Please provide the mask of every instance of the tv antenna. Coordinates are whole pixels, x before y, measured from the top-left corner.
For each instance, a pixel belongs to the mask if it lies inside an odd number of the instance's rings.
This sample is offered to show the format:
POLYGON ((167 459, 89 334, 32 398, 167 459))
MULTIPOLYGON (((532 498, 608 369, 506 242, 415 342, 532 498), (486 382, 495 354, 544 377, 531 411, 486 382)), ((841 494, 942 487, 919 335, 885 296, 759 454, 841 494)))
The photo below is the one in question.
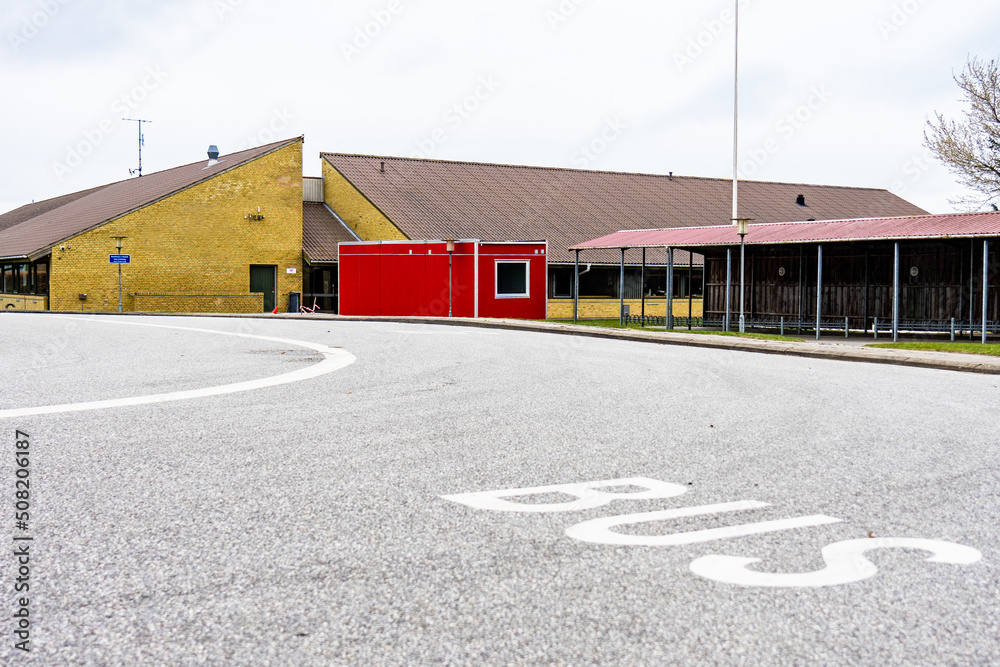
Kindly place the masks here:
POLYGON ((141 119, 133 119, 123 118, 122 121, 137 122, 139 130, 138 139, 138 145, 139 165, 137 170, 130 169, 129 171, 130 175, 135 175, 142 176, 142 148, 144 144, 144 136, 142 132, 142 123, 150 123, 153 121, 141 119))

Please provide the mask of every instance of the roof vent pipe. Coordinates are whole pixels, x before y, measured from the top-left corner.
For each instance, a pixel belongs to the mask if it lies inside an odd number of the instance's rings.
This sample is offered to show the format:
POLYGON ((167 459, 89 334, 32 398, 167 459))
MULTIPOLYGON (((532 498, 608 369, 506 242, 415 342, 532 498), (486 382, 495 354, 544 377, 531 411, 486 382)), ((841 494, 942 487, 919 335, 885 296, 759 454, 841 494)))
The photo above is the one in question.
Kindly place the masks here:
POLYGON ((799 194, 797 197, 796 201, 797 205, 802 206, 806 206, 806 202, 805 197, 803 194, 799 194))
POLYGON ((217 164, 220 153, 216 145, 210 145, 208 151, 209 162, 208 166, 212 166, 215 164, 217 164))
POLYGON ((385 163, 383 160, 380 164, 380 173, 385 173, 385 163))

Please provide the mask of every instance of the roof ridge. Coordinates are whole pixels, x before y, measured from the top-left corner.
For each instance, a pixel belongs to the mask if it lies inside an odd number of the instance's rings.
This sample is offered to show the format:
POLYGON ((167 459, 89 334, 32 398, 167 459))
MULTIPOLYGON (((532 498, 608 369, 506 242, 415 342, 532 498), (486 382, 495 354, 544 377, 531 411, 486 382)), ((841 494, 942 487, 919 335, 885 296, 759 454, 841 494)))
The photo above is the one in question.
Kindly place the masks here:
POLYGON ((130 193, 140 195, 127 205, 112 212, 108 217, 104 217, 83 227, 66 230, 68 235, 44 244, 34 251, 53 246, 63 240, 102 226, 125 215, 130 214, 252 162, 300 141, 304 141, 304 134, 299 136, 250 148, 228 155, 211 167, 221 165, 217 171, 204 174, 205 167, 197 174, 192 174, 190 178, 172 178, 171 175, 183 170, 193 170, 207 160, 202 160, 151 173, 142 177, 136 177, 113 182, 94 188, 89 194, 28 218, 0 232, 0 236, 14 234, 43 220, 43 224, 51 224, 46 216, 56 216, 60 211, 73 210, 69 207, 82 207, 99 200, 91 198, 106 196, 109 190, 112 197, 121 197, 130 193), (154 182, 151 190, 145 194, 140 184, 154 182))
MULTIPOLYGON (((647 177, 652 178, 712 181, 726 183, 732 183, 732 178, 662 174, 646 172, 634 172, 610 170, 599 170, 518 164, 510 164, 463 160, 448 160, 437 158, 413 158, 409 157, 369 155, 353 153, 342 153, 321 151, 320 155, 321 159, 331 156, 377 160, 430 163, 457 165, 467 165, 519 169, 568 172, 573 173, 647 177)), ((770 185, 795 185, 805 187, 835 188, 846 190, 879 191, 889 191, 885 188, 814 184, 794 182, 750 180, 740 180, 740 182, 770 185)))
MULTIPOLYGON (((257 146, 229 154, 220 154, 218 161, 219 164, 231 158, 253 151, 258 151, 265 150, 261 155, 262 156, 279 147, 282 147, 298 140, 304 140, 304 134, 296 137, 257 146)), ((192 162, 147 174, 143 176, 144 178, 192 167, 196 165, 208 161, 204 159, 200 159, 192 162)), ((105 187, 135 180, 142 177, 133 177, 133 178, 124 179, 106 184, 105 187)))
POLYGON ((1000 212, 994 211, 979 211, 977 212, 959 212, 936 214, 931 213, 925 214, 897 216, 885 216, 816 220, 771 222, 751 224, 750 227, 761 226, 791 225, 804 224, 837 223, 867 221, 894 221, 908 219, 919 219, 943 217, 974 216, 983 216, 1000 215, 1000 212))
MULTIPOLYGON (((96 193, 101 190, 122 183, 133 181, 140 177, 130 177, 82 189, 74 192, 58 195, 41 200, 28 203, 1 214, 3 216, 13 213, 27 206, 38 205, 53 201, 58 199, 71 197, 78 194, 83 195, 46 212, 50 212, 96 193)), ((250 151, 254 151, 264 148, 286 144, 304 137, 300 136, 286 140, 265 144, 220 157, 232 157, 250 151)), ((148 177, 194 166, 205 160, 196 161, 150 173, 144 176, 148 177)))

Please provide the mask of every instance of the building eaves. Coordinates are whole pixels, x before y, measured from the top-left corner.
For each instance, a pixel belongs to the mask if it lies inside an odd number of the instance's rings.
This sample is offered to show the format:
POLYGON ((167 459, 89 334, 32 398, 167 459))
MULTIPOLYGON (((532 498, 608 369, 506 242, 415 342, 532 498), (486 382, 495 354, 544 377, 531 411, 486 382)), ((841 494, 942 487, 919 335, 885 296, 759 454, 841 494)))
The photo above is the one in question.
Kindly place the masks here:
MULTIPOLYGON (((1000 236, 1000 212, 974 213, 796 222, 750 224, 745 239, 747 245, 768 245, 814 243, 850 243, 888 241, 943 240, 963 238, 994 238, 1000 236)), ((573 246, 569 250, 604 250, 647 247, 698 248, 739 245, 740 239, 734 226, 706 226, 698 227, 638 230, 622 230, 573 246)))
POLYGON ((303 206, 303 252, 308 263, 313 264, 328 264, 337 262, 339 257, 338 244, 344 242, 355 242, 361 239, 324 203, 316 203, 306 202, 303 206))

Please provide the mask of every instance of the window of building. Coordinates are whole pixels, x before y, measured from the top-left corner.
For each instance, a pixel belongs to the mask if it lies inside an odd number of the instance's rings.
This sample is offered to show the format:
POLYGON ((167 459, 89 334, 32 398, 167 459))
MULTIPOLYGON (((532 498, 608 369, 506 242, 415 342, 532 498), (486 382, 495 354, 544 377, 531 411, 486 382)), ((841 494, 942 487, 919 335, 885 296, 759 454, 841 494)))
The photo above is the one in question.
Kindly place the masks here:
POLYGON ((572 298, 573 294, 573 267, 561 267, 549 266, 549 298, 572 298))
POLYGON ((36 272, 35 293, 41 295, 47 295, 49 291, 48 264, 40 261, 35 267, 36 272))
POLYGON ((529 298, 529 262, 516 260, 496 260, 496 298, 529 298))

